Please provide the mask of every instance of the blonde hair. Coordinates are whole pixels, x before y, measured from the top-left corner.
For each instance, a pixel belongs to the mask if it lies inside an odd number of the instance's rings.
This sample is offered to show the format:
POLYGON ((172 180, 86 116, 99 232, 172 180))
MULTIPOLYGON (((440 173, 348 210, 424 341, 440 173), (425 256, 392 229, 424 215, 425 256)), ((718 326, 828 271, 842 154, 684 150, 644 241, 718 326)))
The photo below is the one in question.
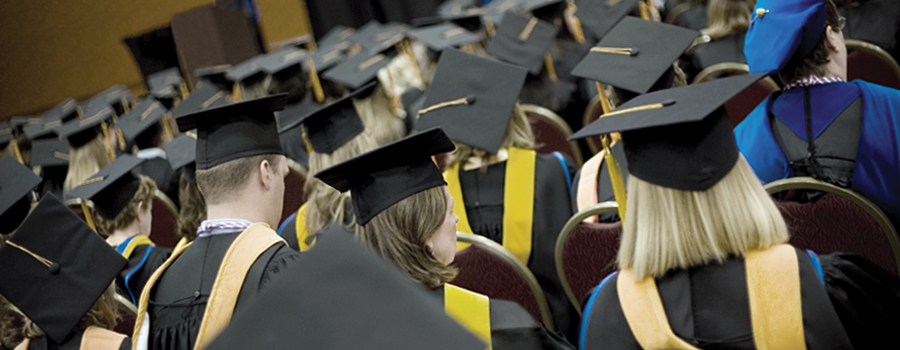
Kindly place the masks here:
MULTIPOLYGON (((314 177, 309 177, 305 184, 305 191, 307 195, 306 227, 310 234, 308 240, 312 240, 316 233, 332 223, 346 224, 350 230, 355 224, 354 218, 347 215, 347 202, 350 193, 341 193, 314 177)), ((358 155, 377 148, 377 144, 370 134, 363 132, 358 135, 331 153, 309 152, 309 173, 313 174, 358 155)))
POLYGON ((63 184, 64 192, 67 192, 82 184, 86 180, 110 164, 112 160, 108 150, 108 145, 106 140, 101 133, 82 147, 73 147, 70 151, 70 160, 67 174, 63 184))
POLYGON ((143 203, 144 210, 148 209, 152 202, 154 192, 157 188, 156 183, 148 177, 143 175, 138 175, 140 183, 137 190, 126 206, 117 214, 115 218, 107 219, 101 215, 95 210, 91 213, 100 234, 104 236, 112 235, 117 230, 124 229, 133 223, 138 217, 138 211, 137 207, 139 203, 143 203))
POLYGON ((253 173, 259 166, 261 162, 265 160, 269 162, 273 171, 277 169, 280 164, 281 158, 274 154, 264 154, 237 158, 215 166, 209 169, 196 169, 196 183, 202 194, 207 204, 219 204, 235 200, 251 177, 253 173))
POLYGON ((447 203, 447 195, 444 185, 419 192, 403 199, 375 216, 367 224, 355 226, 355 237, 396 265, 411 279, 430 288, 437 287, 454 279, 458 271, 455 267, 444 265, 430 253, 426 243, 442 224, 449 209, 447 203))
POLYGON ((186 180, 182 173, 179 182, 179 191, 178 195, 180 204, 179 209, 180 209, 178 219, 176 225, 176 232, 180 237, 184 237, 189 242, 193 241, 197 235, 197 230, 201 224, 206 218, 206 203, 197 185, 186 180))
MULTIPOLYGON (((118 305, 115 299, 115 284, 113 281, 78 323, 73 332, 83 331, 91 326, 94 326, 113 331, 118 321, 118 305)), ((44 335, 43 330, 35 323, 26 317, 25 319, 24 332, 25 336, 30 339, 36 338, 44 335)))
MULTIPOLYGON (((501 148, 513 147, 523 149, 534 149, 536 141, 527 117, 520 107, 518 103, 516 103, 506 131, 501 144, 501 148)), ((458 163, 463 164, 469 159, 475 157, 481 158, 484 168, 491 163, 497 156, 461 143, 456 143, 457 149, 446 156, 444 162, 446 169, 458 163)))
POLYGON ((707 14, 709 21, 709 25, 700 32, 713 40, 737 34, 742 34, 748 30, 750 23, 750 19, 757 0, 710 0, 708 4, 707 14))
POLYGON ((787 241, 789 237, 787 226, 777 207, 761 185, 753 171, 742 156, 731 172, 707 191, 687 191, 668 188, 653 184, 631 175, 628 181, 627 214, 625 218, 617 262, 620 269, 630 268, 637 279, 649 276, 660 277, 671 269, 684 269, 709 263, 713 261, 722 262, 731 255, 742 256, 748 251, 767 248, 787 241))
POLYGON ((354 99, 353 104, 362 121, 365 126, 365 133, 369 134, 380 146, 403 138, 406 134, 406 126, 403 117, 394 113, 393 103, 386 90, 379 85, 374 90, 369 97, 361 99, 354 99))

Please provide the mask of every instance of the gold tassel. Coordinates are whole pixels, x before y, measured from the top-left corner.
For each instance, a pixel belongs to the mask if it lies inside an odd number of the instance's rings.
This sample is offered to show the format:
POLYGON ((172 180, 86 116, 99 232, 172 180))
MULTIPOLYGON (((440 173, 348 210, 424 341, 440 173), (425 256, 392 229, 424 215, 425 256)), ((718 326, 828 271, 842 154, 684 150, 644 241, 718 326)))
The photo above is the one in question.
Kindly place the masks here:
MULTIPOLYGON (((611 144, 609 135, 602 135, 601 140, 605 154, 604 158, 607 163, 607 167, 609 172, 616 202, 618 203, 618 211, 620 219, 624 222, 627 203, 627 195, 624 184, 624 181, 621 175, 619 164, 615 159, 610 148, 611 144)), ((610 113, 612 108, 608 101, 608 97, 602 83, 597 82, 598 94, 604 114, 610 113)))
POLYGON ((314 38, 310 38, 310 39, 311 40, 306 43, 307 49, 310 53, 315 53, 317 50, 317 45, 314 38))
POLYGON ((573 0, 567 0, 568 7, 565 13, 565 18, 567 26, 578 43, 585 43, 586 39, 584 33, 582 24, 579 18, 575 14, 577 11, 577 7, 573 0))
POLYGON ((171 113, 167 113, 163 115, 162 122, 164 129, 164 131, 165 143, 174 139, 174 134, 172 130, 172 127, 170 123, 171 117, 171 113))
POLYGON ((91 211, 88 206, 86 201, 84 200, 80 200, 80 204, 84 214, 86 222, 92 230, 97 231, 97 230, 92 218, 91 211))
POLYGON ((647 20, 651 20, 650 12, 649 9, 648 4, 644 1, 640 1, 639 4, 640 15, 642 19, 647 20))
POLYGON ((547 52, 544 57, 545 65, 546 68, 549 76, 552 81, 556 82, 558 79, 553 62, 553 60, 552 55, 548 52, 547 52))
POLYGON ((308 58, 307 63, 309 71, 309 78, 312 83, 315 97, 318 103, 323 103, 325 99, 324 93, 314 62, 312 58, 308 58))
POLYGON ((235 83, 233 86, 233 98, 234 102, 238 102, 242 101, 241 92, 241 87, 239 83, 235 83))
POLYGON ((114 130, 116 131, 116 136, 120 150, 124 151, 126 147, 126 143, 122 132, 118 127, 114 130))
POLYGON ((25 163, 23 158, 15 136, 13 136, 10 142, 13 154, 15 158, 19 163, 24 165, 25 163))
POLYGON ((112 144, 111 136, 108 127, 105 122, 101 124, 101 128, 107 150, 110 155, 111 160, 116 160, 116 154, 112 144))

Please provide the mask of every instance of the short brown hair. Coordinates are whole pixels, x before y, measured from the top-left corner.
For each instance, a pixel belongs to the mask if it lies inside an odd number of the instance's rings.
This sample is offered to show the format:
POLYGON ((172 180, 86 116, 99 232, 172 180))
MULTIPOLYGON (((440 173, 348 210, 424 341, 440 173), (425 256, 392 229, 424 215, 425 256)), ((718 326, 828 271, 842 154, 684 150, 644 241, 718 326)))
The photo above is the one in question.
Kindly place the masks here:
POLYGON ((797 80, 811 75, 822 76, 826 74, 824 67, 830 60, 829 49, 827 45, 826 31, 829 25, 834 32, 839 32, 840 15, 837 10, 836 6, 832 0, 826 0, 825 9, 825 19, 822 34, 813 51, 809 54, 805 56, 798 50, 778 73, 779 78, 783 84, 789 84, 797 80))
POLYGON ((104 218, 95 211, 92 214, 98 230, 102 235, 107 236, 111 235, 116 231, 127 227, 133 223, 138 217, 138 204, 144 202, 143 208, 146 208, 152 201, 154 193, 157 187, 154 181, 148 177, 143 175, 139 175, 140 184, 134 195, 125 208, 118 213, 115 218, 111 219, 104 218))
POLYGON ((442 224, 446 217, 448 208, 445 186, 439 186, 419 192, 402 200, 381 212, 365 225, 355 225, 356 237, 385 258, 398 266, 404 273, 415 281, 432 289, 452 280, 458 272, 456 268, 443 264, 430 253, 426 243, 442 224))
POLYGON ((176 233, 181 237, 185 238, 189 242, 193 241, 197 235, 197 229, 206 218, 206 203, 196 184, 190 182, 185 179, 184 174, 180 178, 178 195, 180 203, 180 210, 178 219, 176 225, 176 233))
POLYGON ((217 204, 233 200, 233 198, 246 183, 262 161, 267 160, 275 170, 280 163, 278 155, 274 154, 264 154, 239 158, 217 165, 209 169, 196 169, 196 183, 202 194, 207 204, 217 204))

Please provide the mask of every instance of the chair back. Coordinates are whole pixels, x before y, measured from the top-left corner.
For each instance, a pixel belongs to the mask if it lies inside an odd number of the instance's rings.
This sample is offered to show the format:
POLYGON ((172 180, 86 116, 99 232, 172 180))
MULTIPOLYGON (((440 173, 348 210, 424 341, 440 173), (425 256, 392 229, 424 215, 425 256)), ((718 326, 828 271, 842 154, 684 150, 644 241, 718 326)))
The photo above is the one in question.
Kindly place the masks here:
POLYGON ((666 23, 674 25, 678 25, 680 21, 680 15, 690 9, 694 6, 697 6, 689 2, 685 2, 677 5, 668 13, 665 19, 666 23))
POLYGON ((117 308, 118 316, 118 321, 113 331, 130 336, 133 334, 134 326, 136 321, 137 307, 128 300, 129 299, 117 293, 116 292, 115 297, 117 308))
POLYGON ((299 209, 306 200, 306 196, 304 188, 308 171, 301 165, 292 159, 287 159, 290 171, 285 180, 285 186, 283 206, 280 224, 299 209))
POLYGON ((151 239, 157 246, 169 248, 173 248, 178 242, 180 238, 177 233, 176 229, 179 216, 179 212, 173 201, 164 193, 158 189, 153 192, 152 222, 151 239))
POLYGON ((845 41, 847 49, 847 76, 848 80, 858 79, 896 89, 900 89, 900 67, 893 57, 882 48, 870 43, 859 40, 849 39, 845 41))
POLYGON ((483 236, 458 232, 456 241, 470 244, 468 248, 457 252, 453 263, 459 270, 457 277, 451 282, 455 285, 483 294, 491 298, 516 302, 531 314, 537 322, 541 322, 547 328, 553 331, 554 325, 546 297, 537 280, 528 268, 501 245, 483 236))
POLYGON ((827 254, 835 252, 848 252, 857 254, 894 273, 900 272, 900 243, 895 229, 888 218, 875 204, 856 192, 807 177, 796 177, 773 182, 765 186, 768 193, 773 194, 788 191, 788 199, 792 190, 813 190, 827 193, 813 203, 801 203, 787 199, 775 200, 791 232, 790 243, 797 248, 809 249, 819 254, 827 254))
MULTIPOLYGON (((582 117, 583 127, 588 125, 600 118, 603 113, 602 106, 600 102, 599 96, 594 96, 590 101, 587 106, 582 117)), ((599 153, 602 148, 601 136, 592 136, 584 139, 593 155, 599 153)))
MULTIPOLYGON (((770 77, 766 77, 747 88, 726 102, 725 106, 730 122, 734 128, 741 122, 762 102, 773 92, 780 90, 778 84, 770 77)), ((701 71, 693 80, 692 84, 701 83, 717 79, 738 75, 749 74, 749 67, 745 64, 730 62, 726 62, 713 65, 701 71)))
POLYGON ((621 222, 611 223, 589 223, 583 222, 585 218, 601 214, 617 212, 619 206, 614 202, 606 202, 597 204, 577 213, 568 220, 557 239, 555 250, 555 263, 558 277, 569 300, 581 315, 583 308, 582 301, 592 288, 596 287, 607 275, 617 270, 615 263, 622 229, 621 222))
POLYGON ((572 135, 572 131, 565 121, 555 113, 546 108, 535 105, 523 104, 521 108, 526 115, 528 119, 539 147, 536 151, 539 153, 547 153, 558 152, 569 155, 575 162, 579 169, 583 163, 583 158, 577 142, 568 142, 568 137, 572 135))

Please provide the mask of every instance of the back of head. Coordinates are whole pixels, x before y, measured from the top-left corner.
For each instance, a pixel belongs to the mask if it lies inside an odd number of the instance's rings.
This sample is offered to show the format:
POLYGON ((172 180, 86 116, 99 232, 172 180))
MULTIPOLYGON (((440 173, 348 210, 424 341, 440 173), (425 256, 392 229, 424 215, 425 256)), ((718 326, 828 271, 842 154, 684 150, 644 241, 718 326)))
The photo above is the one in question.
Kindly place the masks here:
POLYGON ((261 162, 266 161, 271 165, 272 169, 277 169, 282 160, 279 154, 264 154, 238 158, 219 164, 207 169, 196 169, 196 184, 202 193, 207 205, 213 205, 240 202, 244 190, 248 185, 253 175, 258 171, 261 162))
POLYGON ((140 183, 137 190, 124 208, 114 218, 110 219, 105 218, 96 211, 92 212, 92 216, 97 225, 98 232, 102 235, 107 236, 111 235, 116 231, 126 228, 137 220, 138 216, 138 204, 143 203, 143 208, 147 208, 151 203, 157 187, 154 181, 148 177, 143 175, 139 175, 140 183))
MULTIPOLYGON (((536 141, 530 124, 524 112, 518 103, 516 103, 502 141, 501 148, 513 147, 523 149, 534 149, 536 141)), ((456 142, 457 149, 446 155, 444 162, 445 168, 458 164, 462 165, 466 163, 468 159, 475 157, 481 160, 480 164, 489 165, 496 156, 479 149, 462 143, 456 142)))
POLYGON ((96 173, 111 163, 112 159, 108 150, 106 141, 102 135, 99 135, 81 147, 72 147, 70 153, 70 162, 64 184, 64 191, 67 192, 76 187, 96 173))
POLYGON ((750 23, 750 18, 757 0, 710 0, 708 6, 708 17, 709 25, 704 29, 700 31, 713 40, 732 35, 743 35, 749 27, 750 23))
POLYGON ((807 55, 803 55, 798 49, 791 57, 784 66, 783 68, 778 71, 778 77, 784 85, 811 75, 824 76, 827 74, 824 66, 830 62, 830 51, 827 44, 826 32, 830 26, 832 31, 838 31, 841 17, 837 10, 835 3, 831 0, 825 0, 825 4, 824 8, 825 16, 824 26, 821 30, 822 34, 811 53, 807 55))

